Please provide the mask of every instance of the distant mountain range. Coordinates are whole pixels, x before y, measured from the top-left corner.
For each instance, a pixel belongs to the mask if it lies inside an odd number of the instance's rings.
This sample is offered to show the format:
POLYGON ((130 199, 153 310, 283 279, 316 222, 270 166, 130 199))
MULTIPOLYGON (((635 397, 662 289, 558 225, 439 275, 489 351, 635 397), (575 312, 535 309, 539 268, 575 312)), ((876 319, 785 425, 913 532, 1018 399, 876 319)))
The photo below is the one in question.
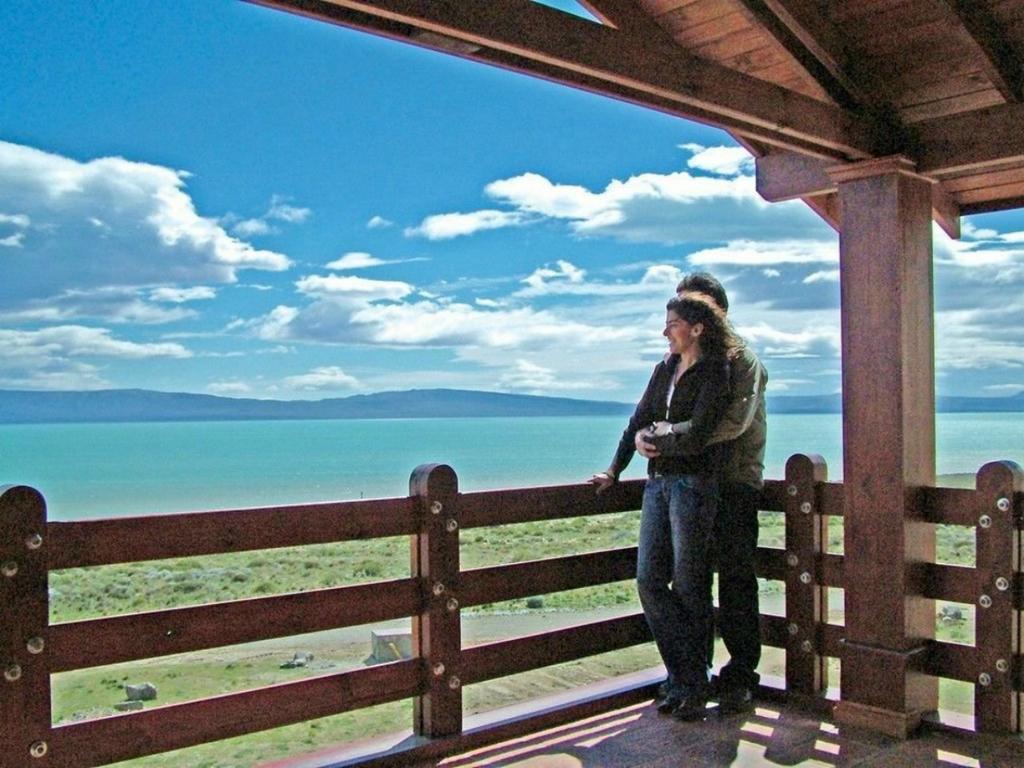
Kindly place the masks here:
MULTIPOLYGON (((87 391, 34 391, 0 390, 0 423, 35 423, 242 420, 383 418, 416 418, 580 416, 628 416, 633 406, 628 403, 519 395, 466 390, 432 389, 387 392, 313 401, 286 401, 230 398, 196 394, 127 389, 87 391)), ((1023 391, 1007 397, 939 397, 938 410, 948 412, 1024 412, 1024 395, 1023 391)), ((837 413, 841 411, 839 395, 819 396, 770 396, 768 402, 769 413, 837 413)))

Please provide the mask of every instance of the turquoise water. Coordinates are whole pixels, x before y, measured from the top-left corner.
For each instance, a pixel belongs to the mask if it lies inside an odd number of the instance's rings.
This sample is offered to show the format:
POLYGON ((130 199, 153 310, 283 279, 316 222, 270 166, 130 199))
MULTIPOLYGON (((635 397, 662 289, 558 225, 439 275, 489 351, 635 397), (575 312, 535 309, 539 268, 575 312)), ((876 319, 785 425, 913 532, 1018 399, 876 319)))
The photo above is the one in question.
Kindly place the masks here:
MULTIPOLYGON (((410 471, 421 463, 444 462, 455 467, 463 490, 580 482, 606 466, 626 420, 618 418, 518 418, 214 422, 0 426, 0 482, 37 486, 46 496, 51 520, 405 495, 410 471)), ((1024 464, 1024 413, 1006 414, 940 414, 937 423, 939 473, 974 472, 988 460, 1011 459, 1024 464)), ((838 414, 771 416, 766 476, 781 477, 787 457, 796 452, 820 453, 828 461, 830 479, 841 478, 841 423, 838 414)), ((644 463, 635 459, 626 477, 642 477, 644 463)))

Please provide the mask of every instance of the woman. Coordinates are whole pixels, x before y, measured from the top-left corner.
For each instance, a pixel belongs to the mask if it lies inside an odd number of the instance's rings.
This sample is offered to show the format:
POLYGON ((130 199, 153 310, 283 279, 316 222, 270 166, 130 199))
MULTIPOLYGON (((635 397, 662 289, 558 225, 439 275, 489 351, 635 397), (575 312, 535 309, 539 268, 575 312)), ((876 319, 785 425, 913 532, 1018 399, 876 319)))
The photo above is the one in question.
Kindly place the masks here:
POLYGON ((641 515, 637 574, 638 590, 644 612, 669 675, 658 709, 685 720, 703 719, 708 698, 709 636, 712 612, 711 591, 710 542, 717 505, 717 478, 726 458, 727 445, 707 443, 729 403, 729 357, 739 344, 721 310, 700 294, 682 294, 667 303, 665 331, 670 353, 658 364, 622 436, 614 459, 607 470, 591 478, 600 493, 615 482, 633 457, 636 433, 644 429, 661 454, 649 461, 641 515))

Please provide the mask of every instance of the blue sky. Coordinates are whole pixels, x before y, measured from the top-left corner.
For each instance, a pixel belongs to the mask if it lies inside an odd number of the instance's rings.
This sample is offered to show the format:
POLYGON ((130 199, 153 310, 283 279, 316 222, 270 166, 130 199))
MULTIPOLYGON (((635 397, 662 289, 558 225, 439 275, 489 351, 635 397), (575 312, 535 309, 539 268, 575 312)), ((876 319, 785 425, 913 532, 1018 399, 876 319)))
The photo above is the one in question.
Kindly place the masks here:
MULTIPOLYGON (((834 393, 839 387, 837 235, 800 203, 767 205, 754 193, 752 160, 726 134, 707 127, 545 82, 231 0, 115 0, 87 5, 7 0, 0 7, 0 327, 0 387, 34 389, 137 387, 235 396, 314 399, 390 389, 446 387, 635 401, 664 345, 660 335, 664 305, 682 271, 710 269, 728 285, 734 324, 766 361, 776 394, 834 393)), ((966 218, 961 242, 935 233, 937 386, 942 394, 1001 395, 1024 388, 1024 219, 1018 211, 966 218)))

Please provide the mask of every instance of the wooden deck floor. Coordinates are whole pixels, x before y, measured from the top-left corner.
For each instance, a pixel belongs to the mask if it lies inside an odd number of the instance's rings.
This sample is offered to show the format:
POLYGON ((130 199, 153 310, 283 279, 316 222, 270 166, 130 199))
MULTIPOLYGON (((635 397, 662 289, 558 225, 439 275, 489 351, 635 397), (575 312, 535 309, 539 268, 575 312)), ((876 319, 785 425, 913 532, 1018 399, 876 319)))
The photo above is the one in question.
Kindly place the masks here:
POLYGON ((702 723, 683 723, 657 713, 649 701, 463 754, 417 763, 415 768, 476 768, 482 766, 505 766, 521 768, 677 768, 681 766, 853 766, 879 768, 973 766, 977 768, 1022 768, 1024 764, 1024 741, 1017 737, 1000 738, 926 727, 915 737, 903 742, 855 729, 839 728, 827 720, 787 706, 760 704, 752 714, 723 717, 714 712, 702 723))
POLYGON ((858 729, 837 727, 825 713, 825 702, 816 703, 817 711, 781 703, 784 697, 778 688, 765 687, 753 713, 722 717, 712 705, 704 722, 684 723, 657 713, 651 696, 664 675, 662 668, 651 669, 468 718, 463 736, 431 742, 403 732, 262 764, 260 768, 395 768, 481 768, 488 765, 521 768, 712 768, 770 766, 892 768, 1024 768, 1024 736, 995 737, 927 724, 913 738, 902 741, 858 729), (498 742, 479 735, 494 727, 525 735, 498 742), (577 719, 562 716, 552 721, 551 712, 577 712, 577 719), (618 708, 608 709, 609 700, 619 701, 618 708))

